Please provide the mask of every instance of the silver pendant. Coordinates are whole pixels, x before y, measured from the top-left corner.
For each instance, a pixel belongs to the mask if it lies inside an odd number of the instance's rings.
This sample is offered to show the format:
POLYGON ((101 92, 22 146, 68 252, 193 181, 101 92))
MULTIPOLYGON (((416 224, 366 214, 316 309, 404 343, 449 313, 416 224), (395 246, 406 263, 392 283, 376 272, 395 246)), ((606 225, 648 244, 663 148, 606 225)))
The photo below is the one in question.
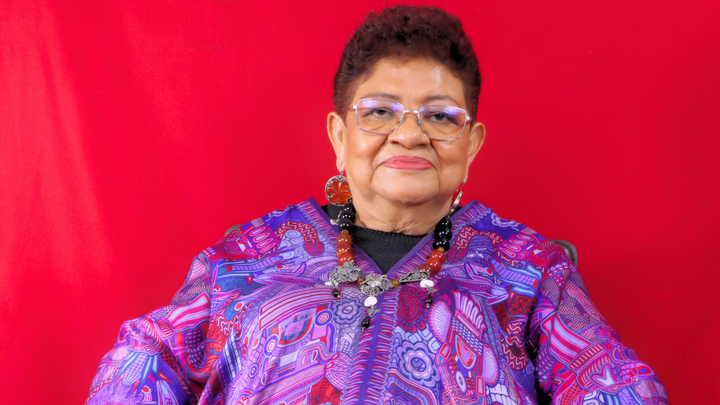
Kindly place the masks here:
POLYGON ((429 278, 429 273, 425 271, 413 270, 405 274, 403 274, 398 277, 399 282, 403 284, 406 283, 421 281, 429 278))
POLYGON ((361 275, 362 272, 360 268, 354 264, 354 261, 348 261, 332 270, 329 276, 329 281, 330 285, 337 287, 339 284, 352 282, 356 282, 361 275))
POLYGON ((380 275, 373 273, 369 273, 371 274, 366 275, 365 280, 359 285, 360 289, 365 295, 375 297, 380 295, 394 287, 393 284, 385 275, 380 275))

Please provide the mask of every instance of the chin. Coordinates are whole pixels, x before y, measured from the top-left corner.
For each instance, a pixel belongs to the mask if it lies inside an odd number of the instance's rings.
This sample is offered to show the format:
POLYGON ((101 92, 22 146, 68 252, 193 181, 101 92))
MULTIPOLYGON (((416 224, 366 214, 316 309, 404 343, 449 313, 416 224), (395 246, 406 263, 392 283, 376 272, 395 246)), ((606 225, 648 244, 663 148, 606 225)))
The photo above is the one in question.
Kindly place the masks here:
POLYGON ((436 182, 427 183, 429 182, 415 181, 412 179, 404 179, 400 181, 382 183, 377 187, 376 194, 389 201, 392 201, 411 206, 425 203, 437 197, 439 192, 436 182))

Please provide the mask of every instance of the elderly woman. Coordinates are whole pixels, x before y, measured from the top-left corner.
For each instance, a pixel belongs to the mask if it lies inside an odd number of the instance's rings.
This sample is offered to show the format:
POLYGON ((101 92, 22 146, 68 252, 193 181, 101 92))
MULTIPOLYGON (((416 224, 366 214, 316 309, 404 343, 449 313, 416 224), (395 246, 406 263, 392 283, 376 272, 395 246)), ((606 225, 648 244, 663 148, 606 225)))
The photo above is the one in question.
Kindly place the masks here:
POLYGON ((202 251, 193 261, 186 281, 169 305, 123 325, 115 346, 101 361, 87 402, 93 404, 340 404, 461 404, 532 404, 549 400, 558 404, 667 404, 666 392, 653 371, 623 344, 590 301, 580 277, 564 251, 524 225, 501 218, 477 201, 458 206, 471 164, 484 142, 485 127, 475 119, 481 80, 474 51, 458 19, 437 8, 400 6, 369 15, 346 45, 334 82, 334 111, 328 115, 327 128, 341 175, 333 176, 325 186, 330 205, 322 207, 311 199, 232 228, 218 243, 202 251))

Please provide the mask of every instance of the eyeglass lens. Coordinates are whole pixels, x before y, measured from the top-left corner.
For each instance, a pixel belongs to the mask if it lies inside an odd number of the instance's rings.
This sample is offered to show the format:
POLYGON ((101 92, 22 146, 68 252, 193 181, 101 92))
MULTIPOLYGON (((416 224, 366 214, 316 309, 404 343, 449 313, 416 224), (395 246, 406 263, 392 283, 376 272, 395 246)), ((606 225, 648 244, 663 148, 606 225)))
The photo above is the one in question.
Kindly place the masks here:
MULTIPOLYGON (((400 126, 400 120, 403 115, 403 106, 393 101, 373 99, 365 99, 358 102, 357 107, 357 116, 358 126, 365 131, 381 134, 391 134, 400 126)), ((455 139, 462 135, 466 120, 466 112, 458 107, 435 105, 422 107, 419 111, 419 116, 422 129, 426 136, 436 139, 455 139)))

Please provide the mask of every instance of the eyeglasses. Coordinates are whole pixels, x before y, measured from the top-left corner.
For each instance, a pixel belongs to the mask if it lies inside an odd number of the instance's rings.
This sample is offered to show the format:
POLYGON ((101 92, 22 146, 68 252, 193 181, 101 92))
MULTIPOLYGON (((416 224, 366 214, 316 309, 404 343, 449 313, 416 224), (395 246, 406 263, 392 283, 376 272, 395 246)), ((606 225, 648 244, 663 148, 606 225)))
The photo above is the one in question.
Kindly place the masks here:
POLYGON ((459 139, 463 134, 465 126, 471 119, 463 108, 441 105, 430 105, 421 107, 420 110, 406 110, 400 103, 379 99, 360 99, 356 105, 351 106, 347 110, 355 110, 358 127, 363 131, 375 134, 389 135, 397 131, 404 121, 407 113, 413 113, 417 115, 417 124, 428 138, 436 140, 446 140, 450 141, 459 139))

